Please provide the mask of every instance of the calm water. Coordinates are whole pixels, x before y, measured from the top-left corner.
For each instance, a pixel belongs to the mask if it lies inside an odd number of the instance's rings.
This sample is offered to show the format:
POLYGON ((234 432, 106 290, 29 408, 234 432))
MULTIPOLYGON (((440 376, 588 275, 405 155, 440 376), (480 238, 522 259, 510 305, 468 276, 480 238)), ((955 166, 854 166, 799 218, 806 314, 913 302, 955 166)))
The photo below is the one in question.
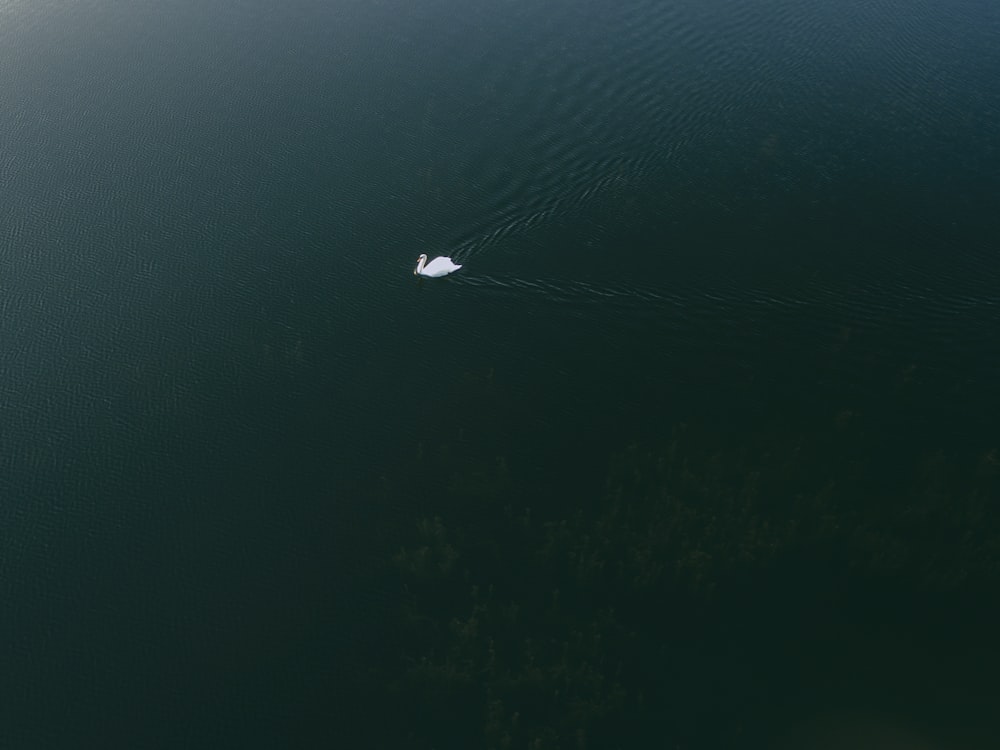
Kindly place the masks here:
POLYGON ((380 561, 419 508, 437 512, 429 493, 405 493, 415 457, 446 441, 473 439, 558 507, 602 484, 608 456, 632 443, 655 444, 682 420, 725 435, 766 427, 822 435, 841 414, 859 415, 866 437, 892 457, 946 449, 981 457, 997 447, 1000 304, 1000 8, 986 0, 898 1, 505 2, 308 0, 0 2, 0 746, 278 747, 341 739, 334 710, 396 594, 374 580, 380 561), (466 267, 445 281, 417 281, 410 272, 420 252, 452 255, 466 267), (488 388, 503 394, 489 402, 465 394, 488 388))

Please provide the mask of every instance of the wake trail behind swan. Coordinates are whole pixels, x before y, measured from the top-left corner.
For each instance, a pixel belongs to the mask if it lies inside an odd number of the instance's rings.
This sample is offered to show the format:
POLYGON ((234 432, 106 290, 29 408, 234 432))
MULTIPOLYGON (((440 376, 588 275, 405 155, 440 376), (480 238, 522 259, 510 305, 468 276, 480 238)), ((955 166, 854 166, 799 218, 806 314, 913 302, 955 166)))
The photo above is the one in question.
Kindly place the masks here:
POLYGON ((459 247, 450 254, 457 262, 467 261, 489 251, 510 238, 524 235, 547 223, 566 217, 586 207, 602 196, 634 179, 628 164, 622 164, 573 192, 538 204, 525 210, 500 212, 492 223, 496 227, 480 236, 456 242, 459 247))
POLYGON ((792 290, 752 286, 716 278, 693 283, 688 279, 683 288, 675 289, 625 283, 599 283, 576 279, 536 278, 482 274, 455 276, 456 285, 501 296, 525 293, 544 297, 548 302, 583 306, 612 304, 651 312, 671 310, 686 312, 694 309, 711 308, 717 312, 768 308, 773 310, 802 308, 823 309, 843 318, 863 321, 881 318, 904 310, 937 320, 956 320, 961 315, 976 313, 997 317, 1000 313, 1000 294, 980 294, 943 295, 940 290, 918 285, 907 286, 889 281, 882 283, 852 284, 848 290, 820 279, 805 281, 792 290))

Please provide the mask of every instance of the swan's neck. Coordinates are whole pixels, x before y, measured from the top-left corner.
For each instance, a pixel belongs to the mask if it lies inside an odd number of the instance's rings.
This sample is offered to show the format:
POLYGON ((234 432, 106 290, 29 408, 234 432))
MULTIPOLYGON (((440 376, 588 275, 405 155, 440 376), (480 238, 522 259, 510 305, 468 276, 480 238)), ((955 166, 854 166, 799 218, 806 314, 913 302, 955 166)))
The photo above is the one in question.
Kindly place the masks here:
POLYGON ((418 275, 421 274, 425 266, 426 260, 425 258, 418 259, 418 263, 416 268, 416 272, 418 275))

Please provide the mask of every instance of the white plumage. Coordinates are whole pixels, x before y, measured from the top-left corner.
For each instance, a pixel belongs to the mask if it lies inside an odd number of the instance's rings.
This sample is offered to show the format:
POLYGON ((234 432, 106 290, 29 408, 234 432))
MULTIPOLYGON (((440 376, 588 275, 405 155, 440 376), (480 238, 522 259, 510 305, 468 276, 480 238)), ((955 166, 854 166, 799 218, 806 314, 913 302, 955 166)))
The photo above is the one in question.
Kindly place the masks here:
POLYGON ((453 263, 450 257, 440 256, 427 263, 427 254, 421 254, 418 259, 417 265, 414 271, 414 275, 430 277, 441 277, 449 274, 461 268, 461 265, 453 263))

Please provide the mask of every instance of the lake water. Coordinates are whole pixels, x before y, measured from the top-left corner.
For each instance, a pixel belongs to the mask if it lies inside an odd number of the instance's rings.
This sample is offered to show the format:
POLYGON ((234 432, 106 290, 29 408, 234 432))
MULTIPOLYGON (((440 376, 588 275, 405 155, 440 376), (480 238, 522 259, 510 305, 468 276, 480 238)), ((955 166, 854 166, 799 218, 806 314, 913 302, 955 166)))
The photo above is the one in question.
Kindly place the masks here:
MULTIPOLYGON (((890 679, 860 707, 843 698, 869 681, 842 675, 831 695, 814 641, 776 657, 764 682, 778 707, 759 730, 769 736, 830 708, 864 712, 863 730, 978 741, 998 701, 982 670, 1000 662, 991 633, 997 614, 975 594, 997 585, 1000 364, 1000 7, 985 0, 528 2, 297 0, 0 1, 0 745, 7 747, 372 747, 348 731, 343 709, 376 655, 406 651, 388 634, 405 587, 384 570, 419 518, 438 516, 516 558, 519 544, 483 528, 501 505, 556 522, 582 506, 602 514, 618 456, 660 449, 688 429, 701 454, 743 455, 763 443, 822 445, 829 435, 851 431, 822 481, 868 487, 851 539, 869 533, 882 491, 907 561, 881 579, 879 592, 904 592, 907 621, 853 598, 849 627, 830 637, 876 659, 886 630, 947 662, 948 697, 928 699, 929 729, 890 679), (962 499, 944 542, 907 527, 906 494, 926 484, 962 499), (419 253, 450 255, 465 267, 446 280, 418 280, 411 273, 419 253), (936 485, 920 467, 949 461, 936 485), (453 506, 475 495, 475 513, 456 514, 453 506)), ((655 746, 710 747, 715 733, 680 723, 663 725, 655 746)), ((741 699, 709 692, 691 709, 725 725, 741 699)), ((777 626, 779 615, 753 620, 762 634, 777 626)), ((711 669, 736 662, 728 650, 711 669)))

